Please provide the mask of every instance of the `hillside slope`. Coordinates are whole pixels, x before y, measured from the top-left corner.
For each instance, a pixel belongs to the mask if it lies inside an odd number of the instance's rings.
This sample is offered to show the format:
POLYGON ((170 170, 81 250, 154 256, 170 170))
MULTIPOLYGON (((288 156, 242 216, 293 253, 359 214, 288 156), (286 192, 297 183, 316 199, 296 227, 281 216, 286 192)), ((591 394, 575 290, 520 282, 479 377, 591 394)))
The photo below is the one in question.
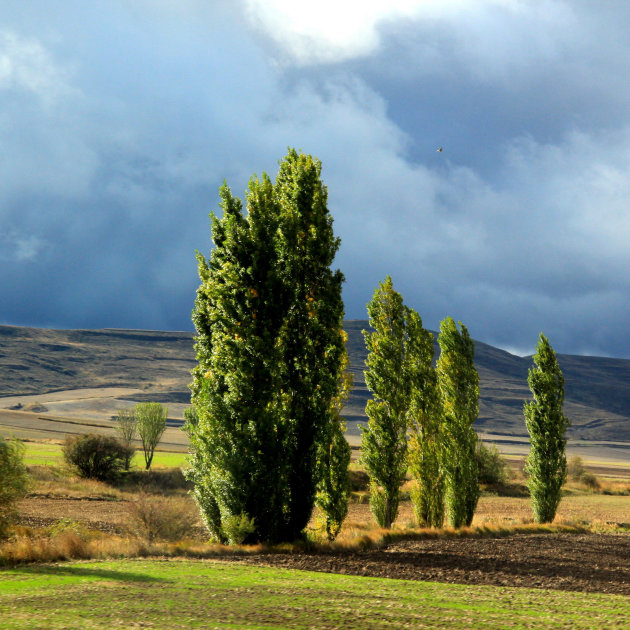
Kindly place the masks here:
MULTIPOLYGON (((0 397, 95 387, 131 387, 143 390, 135 399, 177 403, 187 403, 191 368, 195 365, 192 333, 131 330, 51 330, 6 326, 0 326, 0 397)), ((593 440, 630 441, 630 360, 566 355, 558 355, 566 383, 566 412, 572 423, 569 435, 574 439, 593 440)), ((511 435, 526 435, 522 411, 523 401, 531 398, 526 380, 532 357, 519 357, 481 342, 476 342, 476 364, 481 378, 481 403, 477 429, 481 432, 511 435)), ((365 348, 361 331, 368 326, 365 320, 347 320, 344 324, 349 336, 348 347, 355 386, 344 413, 351 422, 365 420, 364 409, 368 394, 363 375, 365 348)))

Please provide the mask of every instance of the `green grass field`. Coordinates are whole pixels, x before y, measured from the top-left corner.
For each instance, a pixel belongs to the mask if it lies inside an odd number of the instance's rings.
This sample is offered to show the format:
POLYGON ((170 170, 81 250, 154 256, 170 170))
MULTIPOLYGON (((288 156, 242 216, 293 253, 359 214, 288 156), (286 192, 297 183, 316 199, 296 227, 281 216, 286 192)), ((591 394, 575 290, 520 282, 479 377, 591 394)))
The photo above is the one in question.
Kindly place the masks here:
POLYGON ((149 627, 154 628, 410 628, 433 627, 456 628, 626 628, 630 623, 630 599, 622 596, 511 588, 431 583, 264 568, 212 561, 170 560, 127 560, 123 561, 81 562, 33 566, 0 571, 0 629, 149 627))
MULTIPOLYGON (((62 446, 59 444, 39 442, 24 442, 26 448, 24 461, 27 466, 36 465, 58 465, 63 463, 62 446)), ((186 453, 182 453, 161 451, 156 451, 152 463, 152 468, 172 468, 185 466, 186 453)), ((132 463, 132 468, 144 469, 144 458, 143 451, 137 451, 132 463)))

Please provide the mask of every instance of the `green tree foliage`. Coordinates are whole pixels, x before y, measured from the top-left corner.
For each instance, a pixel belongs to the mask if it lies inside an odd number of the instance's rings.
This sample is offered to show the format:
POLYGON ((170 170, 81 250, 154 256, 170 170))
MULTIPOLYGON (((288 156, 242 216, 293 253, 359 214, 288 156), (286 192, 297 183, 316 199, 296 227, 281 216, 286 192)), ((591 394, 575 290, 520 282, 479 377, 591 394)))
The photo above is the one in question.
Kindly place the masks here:
POLYGON ((408 325, 407 373, 411 386, 410 393, 408 458, 410 470, 416 482, 411 494, 418 525, 439 528, 444 524, 444 477, 443 466, 444 436, 442 420, 442 410, 438 387, 436 370, 432 365, 434 353, 433 335, 427 330, 423 328, 421 319, 415 311, 411 310, 408 316, 408 325))
POLYGON ((115 429, 120 441, 127 449, 127 456, 124 465, 124 470, 129 470, 132 458, 135 454, 135 450, 133 443, 137 433, 137 419, 134 409, 120 409, 117 416, 117 423, 115 429))
POLYGON ((535 367, 529 370, 528 383, 534 399, 524 404, 524 411, 526 426, 530 436, 531 447, 526 464, 527 482, 531 497, 535 520, 540 523, 553 522, 561 497, 561 489, 566 479, 567 469, 565 448, 566 444, 565 433, 570 424, 563 412, 564 394, 564 378, 557 361, 556 355, 547 338, 541 333, 534 358, 535 367))
POLYGON ((29 478, 23 461, 24 449, 23 443, 16 440, 8 442, 0 439, 0 538, 6 534, 8 526, 15 516, 15 503, 25 495, 29 486, 29 478))
POLYGON ((475 455, 477 462, 479 474, 479 482, 483 484, 499 485, 507 483, 509 479, 508 464, 500 454, 495 444, 486 446, 480 439, 477 444, 475 455))
POLYGON ((478 468, 475 453, 478 438, 472 424, 478 418, 479 400, 479 377, 474 365, 474 344, 465 326, 459 322, 460 331, 452 318, 448 317, 441 322, 439 338, 440 354, 437 363, 438 382, 444 416, 444 428, 446 436, 445 466, 446 470, 446 509, 449 522, 454 528, 471 524, 480 493, 478 477, 478 468))
MULTIPOLYGON (((338 394, 333 397, 330 411, 331 417, 319 446, 318 455, 318 483, 315 503, 323 512, 327 536, 330 541, 334 540, 338 534, 348 511, 348 501, 350 490, 349 467, 351 456, 351 448, 345 436, 346 425, 341 412, 352 388, 353 379, 351 373, 347 369, 349 362, 347 353, 345 353, 342 362, 342 373, 340 381, 338 394)), ((344 343, 347 342, 347 334, 343 332, 344 343)))
POLYGON ((73 436, 68 435, 62 449, 65 461, 78 470, 80 477, 101 480, 109 480, 122 470, 129 455, 128 449, 114 437, 95 434, 82 434, 73 436))
POLYGON ((361 458, 370 477, 370 507, 380 527, 390 528, 397 515, 399 502, 399 489, 407 470, 407 420, 411 387, 408 373, 408 359, 409 339, 408 326, 411 310, 403 304, 402 296, 394 290, 391 278, 387 276, 384 282, 380 283, 367 307, 372 332, 363 331, 368 352, 366 362, 365 381, 373 396, 365 405, 369 423, 363 432, 361 458))
POLYGON ((145 469, 149 470, 151 465, 155 450, 166 428, 166 424, 168 412, 168 408, 156 402, 148 402, 144 403, 139 403, 135 406, 133 411, 136 421, 137 432, 141 440, 144 454, 145 464, 145 469))
POLYGON ((331 419, 331 402, 338 391, 344 347, 342 334, 343 308, 341 297, 342 273, 330 269, 339 244, 327 206, 327 191, 321 180, 321 163, 310 156, 291 150, 281 164, 275 184, 263 173, 262 179, 251 178, 247 195, 247 214, 226 185, 220 189, 223 217, 211 216, 214 248, 208 260, 198 254, 200 283, 193 313, 198 365, 193 371, 192 400, 196 415, 189 417, 186 426, 191 441, 190 476, 195 485, 194 494, 209 530, 220 540, 227 540, 222 524, 232 517, 251 519, 256 529, 246 539, 276 542, 296 539, 306 526, 313 508, 317 483, 317 452, 331 419))

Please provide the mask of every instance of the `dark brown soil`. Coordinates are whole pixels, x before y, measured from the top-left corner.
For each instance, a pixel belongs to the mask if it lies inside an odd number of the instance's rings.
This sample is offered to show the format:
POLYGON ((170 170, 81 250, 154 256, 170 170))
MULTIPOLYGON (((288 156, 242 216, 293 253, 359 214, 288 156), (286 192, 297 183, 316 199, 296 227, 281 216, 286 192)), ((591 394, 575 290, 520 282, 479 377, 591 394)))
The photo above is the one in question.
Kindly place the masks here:
POLYGON ((408 541, 389 545, 386 549, 347 554, 271 554, 246 557, 238 560, 254 564, 305 570, 414 580, 493 585, 621 594, 630 596, 630 535, 564 534, 539 534, 535 535, 517 535, 501 538, 408 541))
POLYGON ((19 503, 18 507, 20 514, 20 524, 32 527, 44 527, 55 523, 62 519, 68 519, 83 523, 90 528, 109 533, 124 532, 125 526, 129 519, 129 501, 62 497, 30 496, 19 503))

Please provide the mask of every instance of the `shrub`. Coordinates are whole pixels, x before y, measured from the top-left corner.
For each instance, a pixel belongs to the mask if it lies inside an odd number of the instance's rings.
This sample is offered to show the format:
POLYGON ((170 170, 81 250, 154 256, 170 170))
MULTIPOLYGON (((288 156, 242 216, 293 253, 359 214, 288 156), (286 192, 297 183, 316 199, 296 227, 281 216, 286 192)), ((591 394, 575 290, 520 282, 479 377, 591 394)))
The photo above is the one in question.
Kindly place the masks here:
POLYGON ((50 525, 47 529, 50 538, 52 539, 68 533, 71 533, 84 540, 88 538, 88 531, 86 525, 70 518, 63 518, 50 525))
POLYGON ((567 476, 571 478, 572 481, 581 483, 582 484, 591 490, 595 491, 600 490, 600 484, 597 478, 593 473, 587 472, 586 468, 581 457, 577 456, 572 456, 567 464, 567 476))
POLYGON ((384 490, 372 482, 370 485, 370 494, 369 503, 371 512, 375 519, 379 527, 389 528, 396 519, 398 512, 400 493, 397 493, 394 497, 390 497, 388 502, 388 498, 384 490))
POLYGON ((507 483, 509 477, 507 463, 500 454, 495 444, 487 446, 479 439, 475 452, 479 473, 479 482, 485 484, 491 484, 495 485, 507 483))
POLYGON ((113 437, 94 434, 83 434, 76 436, 67 436, 63 449, 63 453, 65 461, 76 468, 81 476, 85 478, 96 479, 101 481, 110 479, 122 470, 129 455, 129 448, 113 437))
POLYGON ((135 500, 130 503, 131 531, 140 537, 152 542, 156 540, 177 541, 191 535, 194 529, 195 515, 194 505, 189 500, 170 498, 163 496, 155 496, 142 491, 135 500))
POLYGON ((574 481, 580 481, 586 472, 586 469, 583 462, 582 458, 578 456, 574 456, 569 459, 567 466, 567 475, 574 481))
POLYGON ((17 440, 9 442, 2 440, 0 444, 0 537, 4 536, 8 526, 15 516, 15 503, 25 495, 28 489, 29 479, 23 460, 24 448, 23 444, 17 440))
POLYGON ((243 543, 249 535, 253 534, 256 530, 254 519, 249 517, 244 512, 239 515, 233 515, 226 518, 223 522, 222 526, 223 532, 230 545, 239 545, 243 543))
POLYGON ((580 482, 590 489, 595 491, 600 489, 600 485, 599 481, 593 473, 585 472, 581 475, 580 482))

